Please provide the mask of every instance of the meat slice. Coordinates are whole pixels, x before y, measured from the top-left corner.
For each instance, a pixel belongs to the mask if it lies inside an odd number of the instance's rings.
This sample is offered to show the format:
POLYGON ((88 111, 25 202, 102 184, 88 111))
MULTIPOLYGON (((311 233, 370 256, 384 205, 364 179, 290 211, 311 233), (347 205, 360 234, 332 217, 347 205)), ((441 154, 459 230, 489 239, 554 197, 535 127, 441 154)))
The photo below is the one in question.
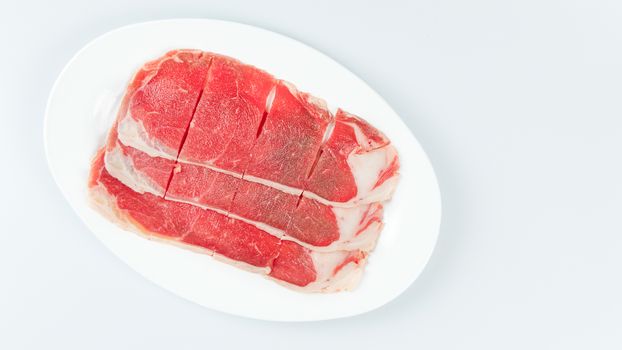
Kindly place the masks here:
POLYGON ((325 202, 345 204, 367 203, 377 201, 384 201, 390 199, 397 184, 399 165, 397 152, 384 135, 365 121, 351 114, 339 109, 335 116, 335 124, 331 136, 323 146, 316 165, 305 187, 305 196, 325 202))
MULTIPOLYGON (((258 226, 276 235, 281 236, 286 233, 289 222, 291 221, 298 197, 275 189, 264 185, 243 180, 238 180, 235 196, 230 208, 230 215, 245 219, 258 223, 258 226)), ((329 234, 320 231, 318 234, 329 234)), ((308 244, 311 242, 301 242, 308 244)))
POLYGON ((324 101, 302 92, 297 91, 293 85, 280 81, 275 90, 275 95, 266 119, 253 148, 251 155, 251 160, 244 175, 245 179, 269 185, 291 193, 298 194, 302 192, 306 179, 312 168, 323 141, 324 135, 331 121, 331 117, 324 101))
POLYGON ((281 245, 279 254, 273 262, 269 276, 279 281, 283 281, 298 286, 307 286, 324 291, 352 290, 359 283, 368 254, 360 250, 350 251, 339 251, 328 253, 323 253, 311 251, 293 242, 284 240, 281 245))
POLYGON ((198 50, 177 50, 169 52, 160 59, 145 64, 135 76, 129 85, 124 99, 126 112, 120 118, 118 127, 119 131, 119 138, 123 144, 142 150, 152 156, 160 156, 166 158, 175 159, 182 145, 186 132, 203 89, 212 55, 198 50))
POLYGON ((178 163, 168 159, 157 157, 151 157, 142 152, 117 142, 111 132, 108 148, 105 153, 105 163, 107 171, 114 177, 135 191, 141 193, 150 193, 168 200, 190 204, 226 215, 253 225, 275 236, 294 241, 311 249, 326 251, 359 249, 369 251, 374 247, 382 227, 382 204, 373 203, 350 208, 332 207, 310 199, 286 193, 269 186, 244 180, 197 165, 178 163), (172 168, 172 177, 166 193, 163 186, 168 180, 172 168))
POLYGON ((297 242, 303 242, 314 247, 325 247, 329 250, 336 249, 358 249, 369 251, 374 248, 383 226, 382 220, 383 212, 383 207, 381 203, 371 203, 349 208, 332 207, 307 198, 301 198, 299 203, 294 212, 285 232, 289 236, 295 238, 297 242))
POLYGON ((141 193, 150 193, 163 197, 167 188, 170 177, 175 165, 175 161, 166 158, 156 157, 151 157, 143 152, 122 144, 114 137, 115 133, 111 131, 104 158, 105 164, 108 172, 127 186, 131 187, 135 191, 141 193))
MULTIPOLYGON (((166 199, 189 203, 197 205, 226 214, 228 214, 234 199, 235 191, 239 187, 242 180, 224 173, 214 171, 204 167, 188 164, 178 163, 175 167, 166 195, 166 199)), ((148 174, 142 172, 141 177, 148 177, 148 174)))
POLYGON ((226 172, 242 174, 246 168, 251 150, 265 114, 268 97, 275 83, 274 79, 271 75, 252 66, 243 64, 235 59, 219 55, 215 55, 208 73, 204 90, 188 132, 187 138, 179 157, 181 161, 201 164, 220 169, 226 172))
POLYGON ((353 288, 358 284, 366 258, 366 253, 359 251, 340 251, 327 253, 315 252, 289 241, 284 241, 253 226, 226 216, 191 205, 167 200, 149 193, 137 193, 109 174, 105 167, 104 156, 105 152, 103 148, 97 154, 93 161, 89 183, 91 197, 96 208, 127 228, 151 238, 155 238, 203 252, 236 266, 265 275, 290 287, 310 292, 323 292, 345 290, 353 288))
POLYGON ((310 199, 286 193, 262 184, 242 180, 230 208, 229 215, 251 223, 269 232, 310 248, 323 251, 359 249, 369 251, 374 248, 382 227, 383 206, 379 203, 375 203, 349 208, 332 207, 310 199))

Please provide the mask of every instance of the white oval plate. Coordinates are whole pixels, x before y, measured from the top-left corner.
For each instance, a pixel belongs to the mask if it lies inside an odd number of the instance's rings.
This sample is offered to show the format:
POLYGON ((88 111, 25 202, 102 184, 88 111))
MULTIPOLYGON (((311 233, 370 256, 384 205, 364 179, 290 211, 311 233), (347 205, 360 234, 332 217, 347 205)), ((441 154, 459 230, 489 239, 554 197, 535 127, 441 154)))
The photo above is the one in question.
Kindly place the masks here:
POLYGON ((288 321, 323 320, 357 315, 377 308, 397 297, 417 278, 429 259, 438 236, 441 211, 439 188, 432 167, 424 152, 408 128, 384 100, 358 77, 327 56, 295 40, 263 29, 231 22, 201 19, 184 19, 143 23, 120 28, 99 37, 80 50, 65 67, 51 91, 46 110, 44 133, 46 153, 51 172, 62 192, 78 215, 103 244, 136 271, 158 285, 182 297, 214 310, 257 319, 288 321), (147 240, 122 230, 88 207, 86 186, 90 160, 97 148, 103 144, 103 139, 114 118, 116 106, 128 80, 141 64, 175 48, 194 48, 226 54, 264 69, 278 77, 292 82, 302 89, 327 100, 330 106, 338 106, 361 116, 386 133, 400 153, 402 178, 393 199, 386 207, 385 226, 376 249, 371 255, 362 283, 355 291, 330 294, 306 294, 292 291, 260 276, 236 269, 206 256, 172 246, 147 240))

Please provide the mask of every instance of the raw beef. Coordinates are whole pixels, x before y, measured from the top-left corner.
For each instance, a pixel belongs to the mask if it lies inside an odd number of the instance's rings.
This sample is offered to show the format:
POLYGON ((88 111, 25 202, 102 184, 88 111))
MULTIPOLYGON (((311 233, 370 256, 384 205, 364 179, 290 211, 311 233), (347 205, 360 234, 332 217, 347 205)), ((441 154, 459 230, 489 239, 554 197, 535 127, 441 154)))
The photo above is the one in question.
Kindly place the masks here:
POLYGON ((382 203, 372 203, 350 208, 341 208, 329 206, 311 199, 286 193, 265 185, 248 181, 203 167, 190 164, 175 163, 171 160, 158 157, 151 157, 142 152, 119 143, 111 132, 105 157, 106 168, 110 174, 135 191, 141 193, 150 193, 170 200, 197 205, 208 210, 212 210, 249 223, 278 237, 294 241, 308 247, 323 251, 360 249, 367 251, 373 249, 382 227, 382 203), (173 174, 168 189, 165 194, 165 187, 172 168, 173 174))
POLYGON ((141 234, 208 254, 233 265, 262 274, 280 283, 305 291, 335 291, 353 288, 359 281, 369 252, 374 248, 382 227, 383 202, 391 198, 399 177, 399 160, 393 145, 382 133, 363 120, 340 109, 334 115, 329 112, 325 102, 259 69, 225 56, 194 50, 175 50, 143 66, 135 75, 128 86, 104 148, 99 151, 92 165, 89 185, 91 197, 99 210, 118 223, 141 234))
POLYGON ((284 241, 253 226, 218 213, 187 204, 167 200, 149 193, 138 193, 123 184, 108 173, 104 165, 104 149, 98 152, 92 164, 89 186, 93 204, 110 218, 141 234, 206 253, 235 266, 251 271, 263 274, 290 287, 310 292, 348 290, 358 285, 367 256, 363 251, 340 251, 325 253, 310 250, 290 241, 284 241))
POLYGON ((150 63, 136 76, 127 93, 129 108, 119 123, 119 138, 122 143, 151 155, 176 160, 181 163, 194 164, 278 189, 285 192, 310 198, 332 206, 347 207, 388 200, 392 194, 399 176, 399 164, 396 151, 384 135, 361 119, 340 110, 335 117, 331 116, 322 100, 297 90, 293 85, 275 79, 268 73, 225 56, 191 51, 179 51, 168 54, 157 63, 150 63), (178 79, 184 82, 182 87, 171 88, 178 79))
POLYGON ((269 74, 231 58, 215 54, 207 76, 205 87, 189 129, 186 141, 179 156, 182 161, 203 164, 241 175, 247 167, 249 156, 259 129, 265 116, 268 97, 275 84, 274 78, 269 74))
POLYGON ((281 82, 276 86, 274 98, 264 124, 254 145, 251 154, 251 159, 244 175, 244 179, 273 186, 282 190, 296 194, 300 194, 304 187, 306 178, 310 173, 323 141, 324 135, 332 119, 323 101, 298 91, 290 84, 281 82))
MULTIPOLYGON (((308 198, 290 194, 266 185, 243 180, 227 174, 192 164, 177 163, 170 159, 149 155, 132 147, 124 145, 118 139, 116 122, 110 130, 105 153, 105 165, 108 172, 124 184, 139 193, 149 193, 172 200, 194 204, 245 221, 278 237, 294 241, 307 247, 325 251, 358 249, 369 251, 373 249, 382 228, 382 204, 377 202, 350 208, 333 207, 308 198)), ((132 89, 136 84, 132 84, 121 104, 118 115, 120 122, 126 117, 132 89)))
POLYGON ((313 172, 306 183, 305 190, 309 197, 324 201, 342 203, 349 203, 383 201, 390 198, 397 184, 398 178, 399 163, 397 153, 386 137, 379 131, 360 118, 339 109, 336 114, 333 132, 322 148, 319 158, 313 172))
POLYGON ((125 145, 140 149, 152 156, 161 155, 170 158, 175 159, 182 145, 186 131, 194 113, 195 108, 202 92, 212 55, 198 50, 177 50, 168 53, 160 59, 145 64, 134 77, 126 92, 125 111, 119 123, 119 137, 125 145))

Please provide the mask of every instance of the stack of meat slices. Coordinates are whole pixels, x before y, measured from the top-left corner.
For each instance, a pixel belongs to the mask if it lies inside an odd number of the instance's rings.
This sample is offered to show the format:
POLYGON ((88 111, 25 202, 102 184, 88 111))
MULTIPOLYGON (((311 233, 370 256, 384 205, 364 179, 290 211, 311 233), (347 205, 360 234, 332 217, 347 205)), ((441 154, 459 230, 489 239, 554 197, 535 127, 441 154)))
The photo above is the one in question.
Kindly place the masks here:
POLYGON ((106 143, 93 160, 89 185, 93 202, 100 211, 117 222, 144 235, 204 252, 230 264, 265 275, 288 286, 310 292, 347 290, 358 285, 369 252, 374 248, 382 227, 383 202, 390 198, 397 184, 399 164, 396 151, 384 135, 363 120, 342 110, 330 114, 324 102, 261 70, 226 56, 195 50, 175 50, 154 61, 146 63, 134 76, 128 87, 106 143))

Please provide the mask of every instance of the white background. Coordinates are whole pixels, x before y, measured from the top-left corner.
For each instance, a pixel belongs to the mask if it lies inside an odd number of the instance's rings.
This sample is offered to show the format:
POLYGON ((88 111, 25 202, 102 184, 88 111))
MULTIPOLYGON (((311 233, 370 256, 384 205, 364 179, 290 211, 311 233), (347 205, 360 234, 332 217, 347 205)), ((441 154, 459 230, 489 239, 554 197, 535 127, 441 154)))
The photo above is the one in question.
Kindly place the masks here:
POLYGON ((437 349, 618 349, 622 347, 622 1, 468 1, 448 0, 393 3, 261 1, 134 2, 114 1, 0 2, 0 194, 0 349, 162 349, 223 348, 316 349, 321 348, 366 349, 404 348, 437 349), (425 272, 405 294, 380 310, 353 318, 317 323, 290 324, 255 321, 210 311, 174 296, 144 280, 108 252, 86 229, 56 189, 45 162, 42 141, 43 110, 52 83, 68 59, 89 40, 115 27, 139 21, 174 17, 208 17, 238 21, 281 32, 323 51, 362 77, 395 108, 427 151, 436 170, 443 197, 443 218, 438 246, 425 272))

